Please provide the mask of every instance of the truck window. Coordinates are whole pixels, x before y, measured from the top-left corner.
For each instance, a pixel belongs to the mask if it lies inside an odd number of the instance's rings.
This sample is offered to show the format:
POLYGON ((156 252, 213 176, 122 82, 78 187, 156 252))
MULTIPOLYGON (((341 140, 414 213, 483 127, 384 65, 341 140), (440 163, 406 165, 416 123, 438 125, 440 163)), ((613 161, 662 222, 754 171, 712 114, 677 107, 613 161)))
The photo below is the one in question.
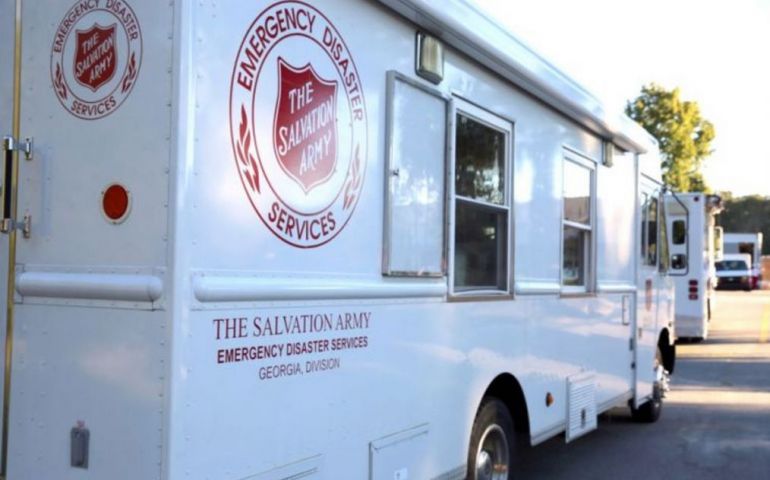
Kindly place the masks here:
POLYGON ((684 244, 686 237, 686 226, 684 220, 675 220, 672 224, 672 241, 674 245, 680 245, 684 244))
POLYGON ((645 201, 643 205, 643 229, 642 248, 643 264, 649 266, 657 266, 658 245, 658 200, 653 196, 645 196, 645 201))
POLYGON ((660 207, 658 214, 661 221, 657 223, 660 226, 659 231, 658 245, 660 246, 660 254, 659 271, 664 272, 668 272, 670 265, 668 234, 669 236, 667 225, 666 211, 664 207, 664 201, 659 202, 660 207))
POLYGON ((509 232, 509 194, 507 184, 508 145, 511 132, 510 124, 468 105, 456 114, 454 182, 454 247, 453 268, 455 292, 480 291, 507 292, 509 288, 508 258, 509 232))
POLYGON ((592 210, 593 200, 593 170, 584 162, 578 162, 569 157, 564 160, 563 191, 563 232, 562 285, 568 287, 577 287, 584 291, 588 288, 591 275, 591 263, 593 216, 592 210))

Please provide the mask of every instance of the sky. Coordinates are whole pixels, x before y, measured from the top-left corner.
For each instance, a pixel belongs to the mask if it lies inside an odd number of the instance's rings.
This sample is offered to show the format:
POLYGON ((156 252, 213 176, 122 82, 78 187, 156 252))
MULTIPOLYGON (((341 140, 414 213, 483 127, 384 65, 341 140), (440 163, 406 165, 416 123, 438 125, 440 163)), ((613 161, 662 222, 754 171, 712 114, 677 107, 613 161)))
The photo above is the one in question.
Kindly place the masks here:
POLYGON ((770 196, 770 0, 544 0, 530 1, 498 0, 472 0, 512 31, 516 37, 584 87, 605 104, 606 110, 621 112, 627 101, 638 96, 643 85, 654 82, 668 89, 679 87, 682 99, 697 101, 703 117, 715 125, 716 137, 712 144, 714 152, 705 162, 704 173, 707 184, 716 191, 730 191, 737 196, 755 194, 770 196))

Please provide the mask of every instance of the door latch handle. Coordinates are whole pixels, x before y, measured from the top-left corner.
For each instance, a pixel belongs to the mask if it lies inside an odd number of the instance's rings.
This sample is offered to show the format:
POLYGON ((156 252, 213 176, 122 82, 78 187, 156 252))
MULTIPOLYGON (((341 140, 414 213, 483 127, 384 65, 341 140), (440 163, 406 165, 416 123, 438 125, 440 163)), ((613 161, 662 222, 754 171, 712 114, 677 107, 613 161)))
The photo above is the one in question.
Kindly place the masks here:
POLYGON ((31 231, 31 215, 25 215, 23 222, 18 222, 13 218, 15 209, 13 194, 14 185, 13 181, 15 169, 14 162, 14 152, 24 153, 25 159, 28 161, 32 159, 32 139, 28 137, 25 141, 19 142, 12 136, 5 136, 3 139, 4 162, 3 169, 4 176, 2 184, 2 218, 0 221, 0 232, 7 234, 14 230, 20 230, 23 234, 25 238, 29 238, 31 231))

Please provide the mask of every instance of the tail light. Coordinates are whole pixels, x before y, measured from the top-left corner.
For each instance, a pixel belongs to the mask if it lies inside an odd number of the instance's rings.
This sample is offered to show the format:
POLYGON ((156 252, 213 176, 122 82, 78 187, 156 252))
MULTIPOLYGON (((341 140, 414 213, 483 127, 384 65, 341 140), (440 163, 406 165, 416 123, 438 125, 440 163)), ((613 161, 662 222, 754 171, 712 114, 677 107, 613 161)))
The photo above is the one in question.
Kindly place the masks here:
POLYGON ((698 298, 698 280, 696 279, 690 279, 689 282, 689 299, 692 300, 697 300, 698 298))

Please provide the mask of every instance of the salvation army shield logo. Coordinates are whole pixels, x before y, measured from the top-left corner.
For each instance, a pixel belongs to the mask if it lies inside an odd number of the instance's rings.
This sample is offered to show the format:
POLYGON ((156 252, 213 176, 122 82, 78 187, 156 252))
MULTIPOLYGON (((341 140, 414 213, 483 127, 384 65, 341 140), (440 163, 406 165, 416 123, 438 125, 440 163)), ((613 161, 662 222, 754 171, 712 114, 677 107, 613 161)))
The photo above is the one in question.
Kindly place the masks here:
POLYGON ((290 177, 296 181, 307 192, 330 177, 336 165, 337 142, 336 105, 337 82, 323 79, 314 71, 312 65, 308 64, 301 68, 294 68, 278 57, 278 74, 279 92, 277 96, 273 141, 278 163, 290 177))
POLYGON ((235 166, 245 193, 245 199, 267 229, 284 243, 300 248, 315 248, 331 242, 347 225, 362 194, 367 156, 367 120, 363 87, 351 53, 339 31, 322 12, 304 2, 287 0, 273 4, 258 14, 246 32, 234 62, 230 88, 230 130, 235 166))
POLYGON ((76 81, 94 92, 113 77, 117 60, 116 41, 116 23, 106 28, 95 24, 92 28, 84 31, 77 30, 76 35, 76 53, 74 57, 74 73, 76 81))
POLYGON ((127 1, 78 1, 64 14, 63 19, 55 30, 51 51, 50 67, 53 92, 59 101, 70 114, 83 119, 92 120, 102 118, 116 111, 131 93, 138 78, 142 60, 142 37, 138 18, 127 1))

